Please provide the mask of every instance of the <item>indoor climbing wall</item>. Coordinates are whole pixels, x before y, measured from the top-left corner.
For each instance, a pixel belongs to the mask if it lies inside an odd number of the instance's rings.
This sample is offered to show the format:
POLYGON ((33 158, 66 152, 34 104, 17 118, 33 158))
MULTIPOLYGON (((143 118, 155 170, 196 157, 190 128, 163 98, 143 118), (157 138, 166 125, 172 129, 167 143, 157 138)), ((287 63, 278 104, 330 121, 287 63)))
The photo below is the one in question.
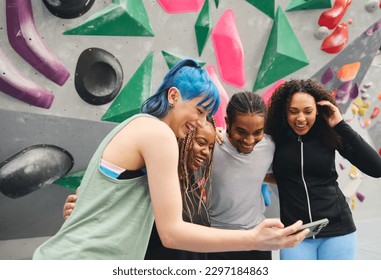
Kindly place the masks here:
MULTIPOLYGON (((62 207, 65 199, 79 184, 90 157, 104 136, 121 121, 138 112, 142 101, 152 94, 159 85, 165 73, 181 58, 190 57, 198 61, 208 72, 219 88, 222 100, 217 116, 217 125, 224 126, 224 110, 231 95, 237 91, 252 90, 261 94, 267 102, 275 88, 290 78, 315 78, 327 86, 335 96, 348 122, 366 138, 381 154, 381 120, 379 114, 381 103, 381 56, 379 52, 381 44, 381 9, 379 0, 136 0, 110 0, 106 1, 72 0, 60 1, 0 0, 0 245, 17 240, 32 240, 54 234, 63 222, 62 207)), ((365 200, 360 188, 362 181, 360 173, 343 160, 338 160, 338 167, 348 199, 365 200)), ((0 258, 28 258, 27 251, 9 254, 0 249, 0 258)), ((276 213, 276 196, 272 196, 272 211, 276 213)))

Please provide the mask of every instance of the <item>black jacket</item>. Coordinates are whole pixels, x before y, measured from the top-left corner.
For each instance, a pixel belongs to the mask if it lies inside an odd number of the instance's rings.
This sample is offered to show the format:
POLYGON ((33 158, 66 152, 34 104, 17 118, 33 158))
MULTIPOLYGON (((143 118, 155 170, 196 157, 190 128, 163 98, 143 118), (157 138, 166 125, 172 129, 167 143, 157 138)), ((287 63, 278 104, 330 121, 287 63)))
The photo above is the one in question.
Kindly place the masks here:
MULTIPOLYGON (((298 136, 290 131, 276 146, 273 164, 273 171, 277 181, 279 193, 281 221, 287 226, 300 219, 305 223, 325 218, 329 218, 329 224, 315 237, 332 237, 352 233, 356 230, 351 211, 345 197, 339 187, 337 181, 338 176, 335 165, 335 150, 321 141, 319 126, 315 123, 314 127, 304 136, 298 136)), ((356 132, 343 120, 335 126, 335 130, 342 138, 342 147, 337 151, 360 170, 371 177, 381 177, 381 159, 377 152, 356 132)))

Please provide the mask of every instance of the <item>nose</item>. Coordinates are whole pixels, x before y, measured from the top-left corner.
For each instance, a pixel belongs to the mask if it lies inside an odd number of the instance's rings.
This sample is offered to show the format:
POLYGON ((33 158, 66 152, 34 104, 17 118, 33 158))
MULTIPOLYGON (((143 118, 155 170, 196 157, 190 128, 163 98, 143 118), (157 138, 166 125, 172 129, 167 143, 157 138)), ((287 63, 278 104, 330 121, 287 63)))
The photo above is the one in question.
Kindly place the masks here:
POLYGON ((252 145, 255 141, 255 137, 252 135, 248 135, 250 136, 245 137, 243 140, 246 146, 247 145, 252 145))
POLYGON ((297 115, 297 121, 301 121, 305 120, 305 117, 303 113, 301 113, 297 115))
POLYGON ((210 151, 209 147, 204 147, 206 148, 203 148, 201 152, 204 157, 206 158, 204 159, 209 159, 211 153, 211 149, 210 151))

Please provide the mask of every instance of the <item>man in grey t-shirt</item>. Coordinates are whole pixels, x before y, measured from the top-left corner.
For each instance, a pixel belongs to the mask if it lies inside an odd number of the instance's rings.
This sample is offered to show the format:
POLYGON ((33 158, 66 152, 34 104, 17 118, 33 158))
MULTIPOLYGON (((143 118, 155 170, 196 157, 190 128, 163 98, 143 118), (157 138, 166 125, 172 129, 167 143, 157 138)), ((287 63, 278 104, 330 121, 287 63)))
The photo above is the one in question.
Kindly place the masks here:
MULTIPOLYGON (((212 227, 228 229, 239 229, 244 230, 253 228, 264 219, 265 206, 261 191, 261 187, 267 173, 271 173, 271 168, 275 146, 270 137, 264 134, 264 129, 266 106, 263 100, 259 95, 249 92, 242 92, 232 95, 226 110, 226 131, 222 131, 223 144, 215 146, 212 172, 211 193, 208 208, 212 227)), ((241 252, 232 252, 212 253, 208 254, 208 259, 271 259, 271 251, 243 251, 241 252)))

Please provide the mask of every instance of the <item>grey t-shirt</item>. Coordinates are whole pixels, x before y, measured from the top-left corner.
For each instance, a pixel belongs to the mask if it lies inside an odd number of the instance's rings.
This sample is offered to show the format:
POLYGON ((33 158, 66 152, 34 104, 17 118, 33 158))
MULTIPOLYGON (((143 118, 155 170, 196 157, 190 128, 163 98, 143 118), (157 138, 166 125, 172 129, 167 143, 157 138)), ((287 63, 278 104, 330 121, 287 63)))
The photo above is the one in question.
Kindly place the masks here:
POLYGON ((239 153, 235 147, 230 143, 224 130, 222 134, 224 141, 222 145, 216 145, 214 152, 214 162, 212 170, 212 186, 208 208, 212 227, 228 229, 250 229, 254 227, 264 219, 265 207, 263 197, 261 192, 261 188, 265 175, 271 171, 275 145, 269 136, 265 135, 262 141, 258 143, 250 154, 245 154, 239 153))

